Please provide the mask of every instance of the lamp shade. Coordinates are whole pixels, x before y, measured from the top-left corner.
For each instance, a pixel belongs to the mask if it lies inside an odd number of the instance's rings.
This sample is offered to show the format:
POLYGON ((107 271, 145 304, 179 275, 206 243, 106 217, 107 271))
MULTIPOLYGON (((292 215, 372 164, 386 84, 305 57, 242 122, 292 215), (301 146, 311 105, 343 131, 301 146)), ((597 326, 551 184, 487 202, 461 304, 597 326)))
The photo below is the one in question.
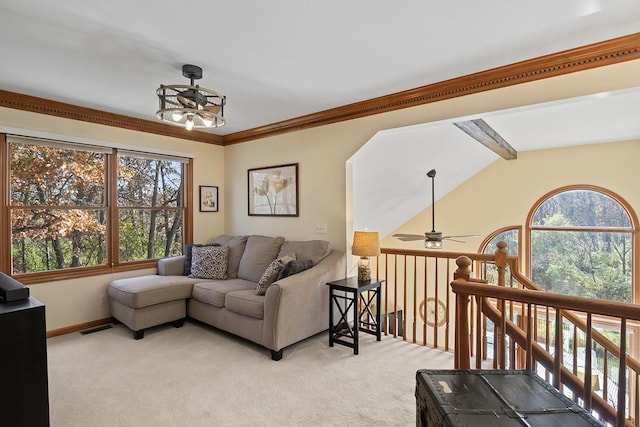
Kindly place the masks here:
POLYGON ((380 255, 380 250, 378 232, 359 231, 355 231, 354 236, 352 250, 352 254, 358 256, 365 257, 372 256, 376 256, 380 255))

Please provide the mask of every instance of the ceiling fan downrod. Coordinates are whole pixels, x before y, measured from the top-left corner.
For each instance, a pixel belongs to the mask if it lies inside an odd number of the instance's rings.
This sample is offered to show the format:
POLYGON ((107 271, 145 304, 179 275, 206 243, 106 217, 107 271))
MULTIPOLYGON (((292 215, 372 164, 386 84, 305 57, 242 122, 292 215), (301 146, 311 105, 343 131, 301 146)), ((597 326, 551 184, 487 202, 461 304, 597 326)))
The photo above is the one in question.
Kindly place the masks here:
POLYGON ((428 172, 427 171, 427 176, 432 179, 431 180, 432 187, 431 196, 432 202, 431 206, 432 212, 432 228, 431 233, 436 233, 435 226, 435 212, 434 191, 434 179, 436 175, 436 171, 437 170, 433 169, 428 172))

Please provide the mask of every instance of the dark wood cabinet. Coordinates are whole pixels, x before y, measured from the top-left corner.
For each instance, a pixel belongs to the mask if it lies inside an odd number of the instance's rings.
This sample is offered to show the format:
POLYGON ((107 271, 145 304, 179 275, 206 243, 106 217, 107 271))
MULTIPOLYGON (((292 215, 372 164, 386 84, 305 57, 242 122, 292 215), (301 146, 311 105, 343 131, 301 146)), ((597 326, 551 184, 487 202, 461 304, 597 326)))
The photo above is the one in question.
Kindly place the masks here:
POLYGON ((45 306, 34 298, 30 297, 24 300, 0 304, 0 425, 17 427, 24 426, 32 427, 49 426, 50 421, 49 412, 46 337, 45 306))

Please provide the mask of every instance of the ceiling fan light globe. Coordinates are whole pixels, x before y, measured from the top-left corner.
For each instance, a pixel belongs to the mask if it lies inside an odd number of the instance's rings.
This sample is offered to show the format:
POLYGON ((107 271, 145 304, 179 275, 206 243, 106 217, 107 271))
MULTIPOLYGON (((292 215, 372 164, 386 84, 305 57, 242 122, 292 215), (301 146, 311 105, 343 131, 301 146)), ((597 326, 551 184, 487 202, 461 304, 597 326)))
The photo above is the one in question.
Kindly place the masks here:
POLYGON ((183 113, 179 112, 174 112, 172 113, 171 114, 171 118, 174 122, 178 123, 179 122, 183 119, 183 113))
POLYGON ((185 124, 185 126, 186 130, 190 131, 192 130, 194 126, 193 117, 191 116, 189 116, 186 121, 185 124))
POLYGON ((209 117, 205 115, 201 115, 201 119, 204 126, 206 127, 210 127, 212 126, 214 122, 214 118, 213 117, 209 117))
POLYGON ((442 248, 442 241, 432 240, 425 240, 425 248, 428 249, 438 249, 442 248))
POLYGON ((442 233, 433 231, 431 232, 425 232, 425 248, 430 249, 440 249, 442 246, 442 233))

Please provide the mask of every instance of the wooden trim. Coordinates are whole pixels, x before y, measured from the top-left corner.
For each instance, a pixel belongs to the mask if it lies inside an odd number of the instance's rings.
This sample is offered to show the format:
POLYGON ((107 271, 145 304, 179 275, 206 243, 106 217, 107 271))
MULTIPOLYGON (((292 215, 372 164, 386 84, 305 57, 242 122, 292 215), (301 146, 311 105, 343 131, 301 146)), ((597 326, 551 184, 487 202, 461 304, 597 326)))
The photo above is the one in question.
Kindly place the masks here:
POLYGON ((0 198, 1 202, 0 233, 0 271, 11 276, 11 235, 12 237, 9 204, 9 182, 10 172, 9 167, 4 167, 9 165, 9 150, 6 141, 6 134, 0 133, 0 166, 0 198))
POLYGON ((189 159, 189 163, 185 166, 186 185, 184 188, 185 193, 183 199, 186 204, 183 214, 183 244, 193 243, 193 236, 194 214, 195 210, 193 206, 194 175, 193 170, 193 159, 189 159))
POLYGON ((559 52, 424 86, 295 118, 251 129, 230 134, 224 136, 224 145, 228 145, 304 129, 411 107, 519 84, 636 59, 640 59, 640 32, 630 35, 559 52))
POLYGON ((48 339, 57 336, 63 335, 76 332, 112 323, 112 318, 110 317, 108 318, 100 319, 70 326, 49 331, 48 330, 46 335, 48 339))
POLYGON ((12 92, 0 90, 0 107, 5 107, 81 121, 131 130, 155 134, 217 145, 223 145, 223 140, 221 136, 196 130, 188 131, 183 128, 166 124, 98 110, 12 92))

